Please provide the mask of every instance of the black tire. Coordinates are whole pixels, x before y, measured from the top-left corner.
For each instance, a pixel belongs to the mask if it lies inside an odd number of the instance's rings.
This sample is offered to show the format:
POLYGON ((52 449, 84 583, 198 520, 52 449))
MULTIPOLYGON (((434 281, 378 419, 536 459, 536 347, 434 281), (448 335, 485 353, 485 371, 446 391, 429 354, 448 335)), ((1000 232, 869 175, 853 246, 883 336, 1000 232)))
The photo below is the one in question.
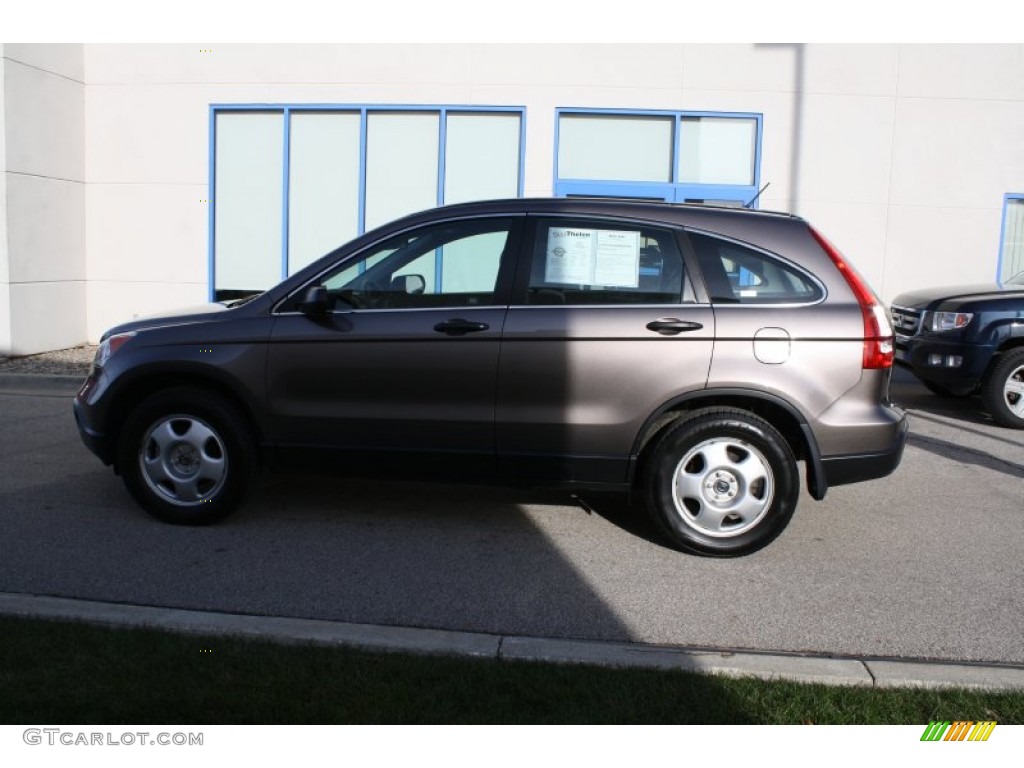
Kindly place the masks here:
POLYGON ((136 407, 125 422, 118 444, 118 467, 128 490, 137 503, 150 514, 165 522, 187 525, 207 525, 223 519, 242 503, 253 481, 258 463, 253 440, 245 419, 231 403, 212 393, 192 388, 178 387, 155 393, 136 407))
POLYGON ((799 495, 799 475, 792 449, 778 431, 765 420, 741 409, 711 408, 697 411, 666 428, 657 438, 644 464, 643 481, 648 510, 656 525, 677 549, 701 555, 723 557, 746 555, 765 546, 781 534, 793 515, 799 495))
POLYGON ((972 394, 971 390, 952 390, 938 384, 928 381, 921 380, 922 385, 929 390, 933 394, 940 397, 951 398, 962 398, 970 396, 972 394))
POLYGON ((1024 348, 1017 348, 1004 353, 984 381, 981 392, 983 401, 992 418, 1000 425, 1011 428, 1024 429, 1024 348))

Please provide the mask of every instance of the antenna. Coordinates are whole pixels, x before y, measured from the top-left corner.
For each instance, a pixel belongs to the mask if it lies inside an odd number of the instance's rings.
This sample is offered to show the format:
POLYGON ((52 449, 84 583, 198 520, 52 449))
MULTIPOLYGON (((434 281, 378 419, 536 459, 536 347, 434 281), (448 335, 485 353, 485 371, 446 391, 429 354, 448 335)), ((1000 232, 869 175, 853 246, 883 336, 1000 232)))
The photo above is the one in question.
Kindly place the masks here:
POLYGON ((749 209, 753 204, 770 185, 771 182, 767 182, 757 193, 754 197, 743 206, 744 208, 749 209))

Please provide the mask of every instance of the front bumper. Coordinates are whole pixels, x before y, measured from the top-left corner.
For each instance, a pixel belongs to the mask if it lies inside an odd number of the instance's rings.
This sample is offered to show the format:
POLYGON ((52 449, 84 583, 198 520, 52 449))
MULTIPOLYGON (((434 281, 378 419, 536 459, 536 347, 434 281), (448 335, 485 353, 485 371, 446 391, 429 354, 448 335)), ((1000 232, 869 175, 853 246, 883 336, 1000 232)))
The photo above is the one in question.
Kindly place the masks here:
POLYGON ((989 345, 968 344, 958 340, 946 340, 928 336, 898 337, 895 343, 895 362, 911 370, 919 379, 937 384, 951 391, 970 392, 979 385, 995 350, 989 345), (960 357, 962 361, 959 366, 933 365, 929 360, 937 354, 944 362, 950 357, 960 357))
POLYGON ((73 413, 80 437, 85 446, 108 466, 114 463, 114 447, 108 435, 97 429, 90 421, 90 409, 87 403, 89 393, 95 385, 95 379, 87 379, 73 401, 73 413))

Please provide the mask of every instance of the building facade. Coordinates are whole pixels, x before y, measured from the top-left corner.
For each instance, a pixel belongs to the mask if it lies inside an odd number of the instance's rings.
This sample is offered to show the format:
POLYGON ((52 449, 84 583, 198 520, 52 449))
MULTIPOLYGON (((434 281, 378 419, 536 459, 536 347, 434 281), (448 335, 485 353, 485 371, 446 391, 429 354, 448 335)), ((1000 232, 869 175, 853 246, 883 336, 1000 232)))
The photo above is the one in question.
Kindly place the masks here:
POLYGON ((757 207, 794 212, 811 220, 837 244, 886 300, 909 288, 992 281, 1024 269, 1024 45, 210 45, 4 44, 0 66, 0 354, 27 354, 97 340, 106 327, 134 317, 263 289, 353 236, 405 213, 446 203, 505 196, 608 195, 757 207))

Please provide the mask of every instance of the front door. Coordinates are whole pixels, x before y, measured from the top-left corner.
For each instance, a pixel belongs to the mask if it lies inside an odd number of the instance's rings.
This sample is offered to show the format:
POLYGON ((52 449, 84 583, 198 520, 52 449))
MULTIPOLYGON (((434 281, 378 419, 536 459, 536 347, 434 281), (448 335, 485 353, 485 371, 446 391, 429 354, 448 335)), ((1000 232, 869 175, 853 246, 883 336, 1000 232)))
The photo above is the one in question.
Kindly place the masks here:
POLYGON ((315 281, 326 288, 331 310, 322 317, 309 316, 286 304, 275 321, 268 355, 267 382, 272 441, 283 448, 329 448, 346 450, 371 461, 382 452, 441 457, 464 454, 474 469, 494 466, 494 411, 499 345, 507 310, 507 286, 519 236, 516 218, 492 218, 434 224, 399 235, 345 260, 315 281))

